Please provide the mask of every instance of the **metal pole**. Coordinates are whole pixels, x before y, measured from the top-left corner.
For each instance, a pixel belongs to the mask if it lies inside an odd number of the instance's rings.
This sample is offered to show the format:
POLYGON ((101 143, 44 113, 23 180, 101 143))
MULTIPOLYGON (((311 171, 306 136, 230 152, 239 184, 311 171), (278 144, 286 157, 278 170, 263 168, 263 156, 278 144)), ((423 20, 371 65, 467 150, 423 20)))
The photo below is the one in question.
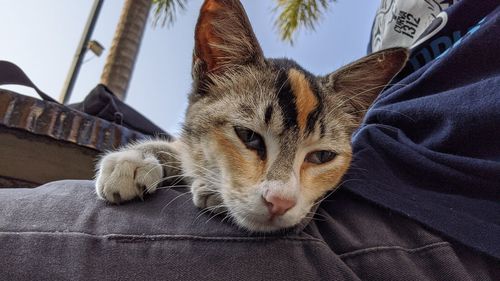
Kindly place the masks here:
POLYGON ((77 77, 87 48, 88 41, 90 40, 93 31, 100 11, 104 0, 95 0, 85 27, 75 55, 72 62, 70 69, 62 90, 59 100, 61 103, 66 104, 70 97, 77 77))

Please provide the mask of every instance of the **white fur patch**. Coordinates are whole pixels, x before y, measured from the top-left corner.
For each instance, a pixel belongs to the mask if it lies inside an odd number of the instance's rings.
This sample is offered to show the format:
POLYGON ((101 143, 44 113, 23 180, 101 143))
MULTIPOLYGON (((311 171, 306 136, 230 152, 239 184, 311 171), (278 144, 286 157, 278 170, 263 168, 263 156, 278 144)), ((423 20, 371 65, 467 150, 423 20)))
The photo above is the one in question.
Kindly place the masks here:
POLYGON ((162 167, 157 159, 153 155, 147 154, 137 150, 125 150, 111 153, 103 157, 98 166, 98 173, 96 177, 96 190, 99 197, 114 203, 125 201, 138 197, 142 197, 144 192, 151 193, 155 191, 163 176, 163 172, 162 167))

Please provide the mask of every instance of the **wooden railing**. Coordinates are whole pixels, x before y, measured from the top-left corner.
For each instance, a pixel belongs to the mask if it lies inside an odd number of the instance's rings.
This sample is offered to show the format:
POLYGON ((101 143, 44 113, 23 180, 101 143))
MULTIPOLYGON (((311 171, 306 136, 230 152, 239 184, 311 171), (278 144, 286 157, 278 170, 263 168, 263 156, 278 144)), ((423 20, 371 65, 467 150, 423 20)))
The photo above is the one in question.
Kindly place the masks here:
POLYGON ((69 108, 55 103, 40 100, 22 95, 6 90, 0 89, 0 187, 33 187, 51 181, 65 179, 92 179, 94 172, 95 163, 100 153, 122 146, 134 140, 146 137, 138 132, 110 122, 69 108))

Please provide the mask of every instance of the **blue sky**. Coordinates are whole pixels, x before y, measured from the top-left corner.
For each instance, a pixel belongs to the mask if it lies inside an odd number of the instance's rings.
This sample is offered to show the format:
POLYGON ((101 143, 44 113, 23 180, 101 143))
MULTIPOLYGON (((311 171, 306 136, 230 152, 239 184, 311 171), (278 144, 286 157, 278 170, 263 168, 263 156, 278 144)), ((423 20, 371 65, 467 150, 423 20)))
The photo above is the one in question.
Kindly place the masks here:
MULTIPOLYGON (((19 65, 43 91, 57 99, 60 93, 92 4, 92 0, 67 1, 57 0, 24 0, 20 1, 0 0, 0 39, 0 60, 9 60, 19 65)), ((152 27, 151 23, 147 26, 126 101, 161 127, 174 134, 178 132, 187 103, 187 97, 191 84, 190 71, 194 28, 202 0, 190 0, 186 11, 179 14, 175 24, 170 27, 152 27)), ((331 72, 339 67, 365 55, 372 21, 379 2, 371 0, 338 0, 320 22, 315 31, 303 31, 298 33, 293 46, 280 41, 277 31, 273 24, 276 15, 273 11, 275 0, 242 0, 266 57, 286 57, 294 59, 305 68, 316 74, 325 74, 331 72)), ((103 6, 92 38, 100 42, 107 49, 100 58, 88 53, 75 86, 70 102, 80 101, 98 83, 124 0, 106 0, 103 6)), ((6 87, 28 95, 34 95, 31 90, 20 87, 6 87)))

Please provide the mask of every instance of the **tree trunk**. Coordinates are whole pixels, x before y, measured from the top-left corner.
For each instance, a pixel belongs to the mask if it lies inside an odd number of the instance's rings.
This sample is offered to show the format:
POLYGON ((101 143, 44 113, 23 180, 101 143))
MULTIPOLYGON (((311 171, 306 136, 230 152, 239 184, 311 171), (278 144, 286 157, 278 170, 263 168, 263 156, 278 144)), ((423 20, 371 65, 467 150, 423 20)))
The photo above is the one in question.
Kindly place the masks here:
POLYGON ((105 85, 112 90, 115 95, 123 101, 125 98, 139 49, 152 2, 152 0, 125 0, 122 11, 112 43, 110 51, 107 58, 101 78, 101 83, 105 85))

